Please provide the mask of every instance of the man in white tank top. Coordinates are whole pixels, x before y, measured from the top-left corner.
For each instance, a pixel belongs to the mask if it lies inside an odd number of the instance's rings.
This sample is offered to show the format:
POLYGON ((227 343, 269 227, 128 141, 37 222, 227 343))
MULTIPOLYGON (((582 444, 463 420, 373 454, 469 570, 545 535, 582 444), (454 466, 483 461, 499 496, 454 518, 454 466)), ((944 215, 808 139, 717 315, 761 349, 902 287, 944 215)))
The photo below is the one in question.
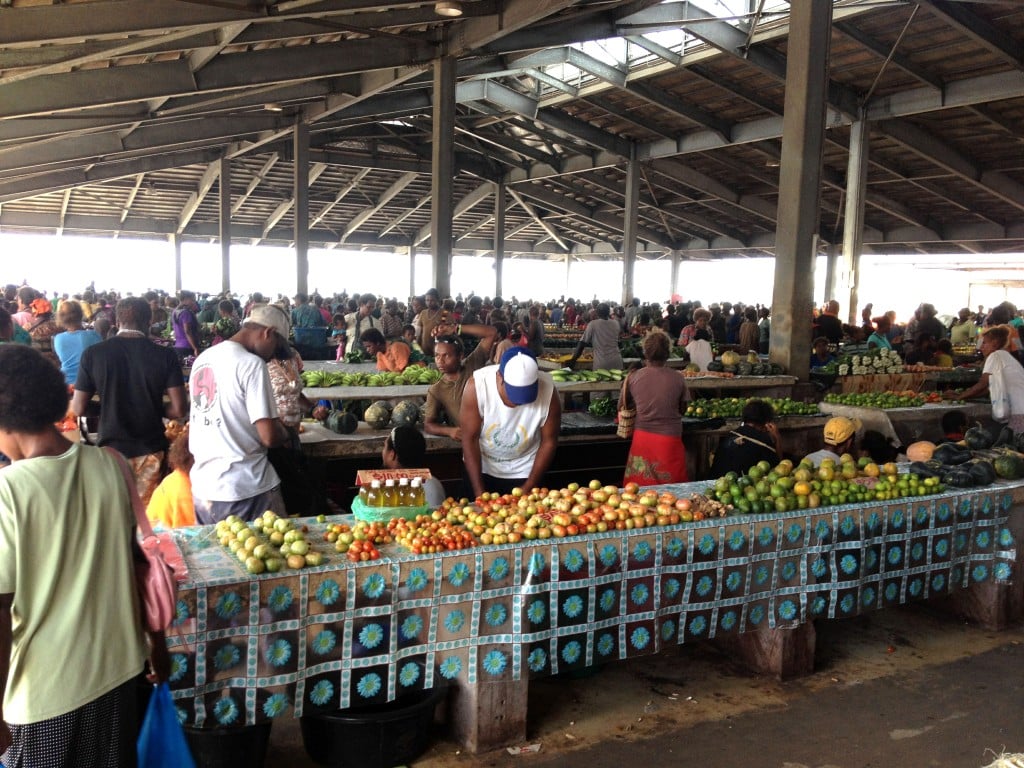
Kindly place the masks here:
POLYGON ((500 363, 477 370, 467 384, 461 404, 460 419, 468 493, 475 497, 486 491, 506 493, 517 487, 528 490, 542 485, 543 476, 552 464, 557 446, 561 417, 560 401, 549 374, 540 372, 535 359, 528 350, 514 346, 503 354, 500 363))

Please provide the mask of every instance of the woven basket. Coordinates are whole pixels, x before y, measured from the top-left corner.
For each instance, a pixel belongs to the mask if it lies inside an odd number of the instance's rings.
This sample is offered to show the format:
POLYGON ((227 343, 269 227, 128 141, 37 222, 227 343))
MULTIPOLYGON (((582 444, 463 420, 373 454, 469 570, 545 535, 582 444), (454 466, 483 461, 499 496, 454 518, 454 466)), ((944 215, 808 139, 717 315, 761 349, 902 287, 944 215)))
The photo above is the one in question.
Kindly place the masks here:
POLYGON ((617 422, 618 424, 616 432, 617 436, 624 439, 632 437, 636 415, 636 408, 619 409, 617 422))

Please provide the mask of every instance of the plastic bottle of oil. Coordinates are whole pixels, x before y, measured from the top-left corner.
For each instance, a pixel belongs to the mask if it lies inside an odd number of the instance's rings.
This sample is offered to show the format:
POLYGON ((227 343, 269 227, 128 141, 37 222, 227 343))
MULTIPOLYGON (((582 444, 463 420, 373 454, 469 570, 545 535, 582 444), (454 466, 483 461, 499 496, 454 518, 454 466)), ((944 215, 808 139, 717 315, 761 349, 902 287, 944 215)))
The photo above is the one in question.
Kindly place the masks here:
POLYGON ((398 492, 394 479, 386 479, 383 495, 383 502, 381 506, 390 507, 398 506, 398 502, 397 498, 398 492))
POLYGON ((370 489, 370 485, 364 484, 359 487, 359 498, 364 506, 369 506, 368 501, 368 494, 370 489))
POLYGON ((378 507, 383 506, 383 494, 379 480, 372 480, 367 496, 366 503, 367 507, 378 507))
POLYGON ((398 496, 396 506, 412 506, 409 496, 411 488, 410 487, 408 478, 400 478, 398 485, 398 496))
POLYGON ((418 507, 425 506, 425 494, 422 486, 422 482, 420 478, 414 478, 411 483, 409 494, 409 505, 418 507))

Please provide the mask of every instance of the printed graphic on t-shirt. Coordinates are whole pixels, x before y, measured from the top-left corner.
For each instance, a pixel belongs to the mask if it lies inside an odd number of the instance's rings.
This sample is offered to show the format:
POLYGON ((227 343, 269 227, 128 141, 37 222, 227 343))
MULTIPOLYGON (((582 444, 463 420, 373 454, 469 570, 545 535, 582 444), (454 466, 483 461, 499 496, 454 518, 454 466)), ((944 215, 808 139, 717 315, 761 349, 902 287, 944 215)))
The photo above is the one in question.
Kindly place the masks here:
POLYGON ((490 454, 497 457, 514 457, 519 455, 528 438, 525 427, 514 425, 506 427, 501 424, 496 423, 486 426, 483 431, 484 442, 491 447, 490 454))
POLYGON ((192 409, 201 413, 207 413, 216 406, 217 396, 217 385, 214 371, 208 366, 204 366, 193 372, 191 390, 192 409))

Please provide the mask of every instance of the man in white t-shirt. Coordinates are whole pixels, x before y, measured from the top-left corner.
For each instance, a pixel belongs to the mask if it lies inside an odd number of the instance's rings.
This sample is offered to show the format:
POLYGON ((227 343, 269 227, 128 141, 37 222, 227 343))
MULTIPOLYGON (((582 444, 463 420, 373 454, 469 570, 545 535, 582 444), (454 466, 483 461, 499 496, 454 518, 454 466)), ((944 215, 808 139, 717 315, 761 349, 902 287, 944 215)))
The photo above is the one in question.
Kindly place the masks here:
POLYGON ((557 446, 561 417, 560 401, 549 374, 539 372, 536 360, 525 348, 512 347, 503 354, 499 365, 485 367, 475 371, 465 387, 460 410, 460 422, 468 491, 477 497, 484 491, 506 493, 517 487, 529 490, 542 485, 543 476, 553 462, 557 446))
POLYGON ((280 489, 280 479, 267 458, 267 449, 284 443, 289 437, 278 415, 266 363, 287 340, 291 321, 284 310, 276 305, 255 306, 235 336, 203 352, 195 361, 190 376, 191 409, 189 447, 196 460, 190 473, 197 524, 212 524, 233 514, 249 521, 269 509, 283 515, 286 511, 280 489))

